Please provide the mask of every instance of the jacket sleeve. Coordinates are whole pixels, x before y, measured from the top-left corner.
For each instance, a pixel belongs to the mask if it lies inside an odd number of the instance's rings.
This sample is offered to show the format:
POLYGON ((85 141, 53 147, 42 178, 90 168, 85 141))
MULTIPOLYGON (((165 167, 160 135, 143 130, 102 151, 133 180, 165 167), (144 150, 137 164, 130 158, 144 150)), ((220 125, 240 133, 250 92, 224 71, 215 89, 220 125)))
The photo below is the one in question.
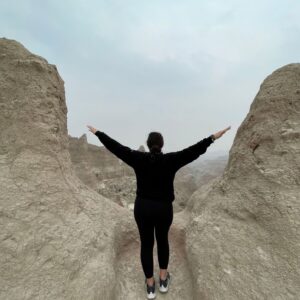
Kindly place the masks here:
POLYGON ((127 164, 132 167, 134 167, 136 156, 136 154, 137 150, 133 150, 130 148, 121 144, 115 140, 113 139, 103 132, 99 130, 95 132, 95 134, 106 148, 115 155, 122 160, 127 164))
POLYGON ((176 171, 182 167, 198 158, 200 155, 205 153, 207 149, 214 141, 211 135, 210 136, 203 139, 195 144, 184 149, 180 151, 170 153, 172 166, 174 167, 176 171))

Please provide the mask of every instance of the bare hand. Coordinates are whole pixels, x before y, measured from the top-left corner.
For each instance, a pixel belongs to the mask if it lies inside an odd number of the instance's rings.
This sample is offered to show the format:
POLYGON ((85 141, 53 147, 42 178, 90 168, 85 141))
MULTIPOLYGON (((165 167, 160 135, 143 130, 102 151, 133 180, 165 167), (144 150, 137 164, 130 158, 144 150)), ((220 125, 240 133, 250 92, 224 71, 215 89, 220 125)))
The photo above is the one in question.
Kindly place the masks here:
POLYGON ((95 132, 99 130, 91 126, 87 125, 88 129, 89 127, 89 132, 90 130, 93 134, 97 133, 95 132))
POLYGON ((220 138, 225 132, 231 128, 231 126, 227 127, 227 128, 217 132, 218 133, 213 134, 215 138, 216 139, 220 138))

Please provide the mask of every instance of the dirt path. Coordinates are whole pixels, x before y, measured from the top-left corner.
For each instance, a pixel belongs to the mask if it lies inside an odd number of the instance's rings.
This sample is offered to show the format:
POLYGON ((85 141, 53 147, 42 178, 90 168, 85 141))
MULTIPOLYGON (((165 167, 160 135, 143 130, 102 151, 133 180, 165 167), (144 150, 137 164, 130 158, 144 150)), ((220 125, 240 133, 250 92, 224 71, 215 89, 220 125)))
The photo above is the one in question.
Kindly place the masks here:
MULTIPOLYGON (((187 261, 185 251, 185 247, 184 230, 187 219, 183 217, 183 213, 175 213, 173 223, 170 229, 169 236, 170 253, 169 266, 169 271, 172 276, 172 281, 170 284, 170 290, 165 294, 161 294, 157 288, 157 295, 156 299, 163 299, 168 300, 172 299, 189 300, 193 300, 193 290, 191 273, 187 261)), ((144 284, 144 275, 140 260, 140 245, 139 241, 134 241, 124 246, 121 250, 116 262, 115 268, 117 276, 113 300, 134 300, 147 299, 144 284)), ((159 268, 157 254, 157 246, 155 241, 153 253, 154 253, 154 275, 158 285, 158 276, 159 268)))

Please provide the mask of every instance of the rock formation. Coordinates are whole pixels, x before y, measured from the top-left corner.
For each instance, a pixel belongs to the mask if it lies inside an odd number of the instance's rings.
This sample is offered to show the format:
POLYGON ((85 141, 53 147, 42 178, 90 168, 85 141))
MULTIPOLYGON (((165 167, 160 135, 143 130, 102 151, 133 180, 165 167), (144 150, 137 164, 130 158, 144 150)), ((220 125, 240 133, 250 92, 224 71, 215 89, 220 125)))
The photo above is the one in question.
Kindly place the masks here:
MULTIPOLYGON (((69 138, 67 130, 67 110, 64 92, 64 84, 55 67, 39 56, 32 54, 17 42, 0 38, 0 260, 0 299, 19 300, 56 299, 118 300, 123 299, 145 299, 144 278, 140 262, 140 246, 137 228, 131 211, 98 194, 79 179, 72 164, 69 151, 69 138)), ((276 71, 264 81, 245 119, 239 127, 223 174, 194 192, 185 210, 174 214, 174 220, 170 230, 170 260, 169 269, 173 276, 170 291, 162 298, 186 300, 300 299, 300 181, 300 64, 291 64, 276 71)), ((155 279, 158 271, 157 248, 155 243, 154 250, 155 279)), ((79 142, 87 148, 86 136, 82 136, 79 142)), ((92 183, 93 177, 85 183, 92 183)))
MULTIPOLYGON (((215 156, 212 158, 208 158, 204 155, 203 157, 194 161, 190 166, 192 170, 194 176, 194 180, 197 187, 197 188, 201 188, 202 186, 207 184, 214 180, 218 177, 221 177, 223 173, 228 160, 228 155, 215 156)), ((209 153, 209 149, 205 154, 209 153)))
POLYGON ((121 160, 114 155, 103 146, 100 147, 96 145, 90 144, 87 141, 86 134, 84 134, 79 138, 69 136, 69 151, 71 156, 71 160, 76 171, 77 176, 86 184, 95 190, 97 190, 99 182, 106 179, 119 178, 125 176, 134 176, 135 174, 132 168, 127 165, 121 160))
POLYGON ((134 226, 133 216, 128 211, 96 193, 81 182, 73 170, 68 149, 67 118, 67 110, 64 92, 64 84, 55 67, 39 56, 32 54, 20 44, 12 40, 0 39, 0 207, 0 299, 113 299, 115 273, 114 262, 122 243, 137 241, 138 235, 134 226))
POLYGON ((142 152, 145 152, 145 147, 142 145, 141 145, 138 150, 142 152))
POLYGON ((229 159, 221 179, 194 193, 187 209, 191 217, 186 230, 186 248, 194 279, 195 299, 238 299, 300 299, 300 153, 300 64, 291 64, 277 70, 265 79, 245 119, 239 127, 229 154, 229 159))

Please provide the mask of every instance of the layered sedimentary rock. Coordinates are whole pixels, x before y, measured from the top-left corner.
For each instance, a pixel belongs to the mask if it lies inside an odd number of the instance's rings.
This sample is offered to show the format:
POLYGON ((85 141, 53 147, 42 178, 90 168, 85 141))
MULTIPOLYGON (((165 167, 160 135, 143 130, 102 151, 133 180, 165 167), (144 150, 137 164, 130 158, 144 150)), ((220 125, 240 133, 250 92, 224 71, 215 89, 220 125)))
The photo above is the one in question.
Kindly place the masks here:
POLYGON ((114 292, 114 261, 122 242, 137 240, 137 234, 132 215, 128 211, 96 193, 81 182, 73 170, 68 147, 67 120, 67 110, 64 92, 64 82, 60 77, 55 66, 48 63, 45 59, 32 54, 17 42, 0 38, 0 207, 0 299, 112 299, 114 292), (123 232, 127 233, 122 237, 123 232))
POLYGON ((194 193, 187 209, 192 216, 186 229, 187 243, 186 248, 194 279, 195 299, 239 299, 300 299, 300 154, 300 64, 291 64, 277 70, 265 79, 251 106, 249 112, 237 131, 223 176, 212 184, 194 193))
POLYGON ((218 177, 222 176, 223 173, 228 160, 228 155, 220 155, 207 158, 206 155, 209 154, 209 148, 206 153, 205 153, 203 157, 195 161, 191 166, 195 180, 194 178, 197 188, 201 188, 202 186, 207 184, 218 177))
POLYGON ((96 190, 99 182, 105 179, 119 178, 125 176, 134 176, 135 174, 132 168, 130 167, 117 157, 109 151, 103 146, 99 147, 99 146, 87 143, 87 139, 86 134, 84 134, 79 138, 69 136, 69 149, 71 157, 71 160, 76 171, 77 176, 86 184, 96 190))

